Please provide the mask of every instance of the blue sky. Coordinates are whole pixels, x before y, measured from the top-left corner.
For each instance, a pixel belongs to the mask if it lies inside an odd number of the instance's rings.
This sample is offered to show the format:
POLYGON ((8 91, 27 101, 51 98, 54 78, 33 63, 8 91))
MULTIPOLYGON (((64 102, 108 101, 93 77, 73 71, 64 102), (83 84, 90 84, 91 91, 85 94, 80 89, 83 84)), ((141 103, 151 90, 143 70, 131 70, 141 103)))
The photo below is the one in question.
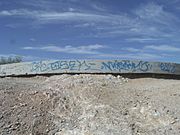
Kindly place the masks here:
POLYGON ((29 61, 51 59, 127 59, 155 61, 163 61, 176 62, 180 63, 180 0, 0 0, 0 56, 19 55, 23 56, 24 61, 29 61))

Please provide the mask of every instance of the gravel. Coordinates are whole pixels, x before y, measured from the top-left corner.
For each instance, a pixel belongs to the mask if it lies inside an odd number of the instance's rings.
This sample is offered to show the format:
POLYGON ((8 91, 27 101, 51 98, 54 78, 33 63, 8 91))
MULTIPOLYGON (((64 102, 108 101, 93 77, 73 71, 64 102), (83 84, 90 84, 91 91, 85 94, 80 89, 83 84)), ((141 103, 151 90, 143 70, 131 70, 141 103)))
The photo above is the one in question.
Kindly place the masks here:
POLYGON ((74 75, 62 74, 64 75, 59 75, 48 77, 39 76, 27 78, 16 78, 9 77, 0 79, 0 135, 166 135, 180 135, 180 103, 180 80, 178 80, 146 78, 134 79, 123 78, 122 76, 102 75, 92 75, 88 74, 74 75))

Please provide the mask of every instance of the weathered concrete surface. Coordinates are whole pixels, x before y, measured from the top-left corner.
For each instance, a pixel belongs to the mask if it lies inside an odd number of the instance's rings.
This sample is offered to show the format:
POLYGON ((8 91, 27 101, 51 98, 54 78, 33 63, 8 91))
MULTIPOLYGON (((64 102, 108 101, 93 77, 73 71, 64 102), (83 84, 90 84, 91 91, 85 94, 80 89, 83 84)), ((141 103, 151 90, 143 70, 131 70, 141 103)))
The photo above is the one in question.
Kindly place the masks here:
POLYGON ((1 65, 0 68, 0 76, 19 75, 27 75, 57 73, 146 73, 167 74, 173 74, 180 75, 180 64, 172 63, 156 62, 140 61, 120 60, 54 60, 52 61, 46 61, 28 62, 13 64, 1 65))

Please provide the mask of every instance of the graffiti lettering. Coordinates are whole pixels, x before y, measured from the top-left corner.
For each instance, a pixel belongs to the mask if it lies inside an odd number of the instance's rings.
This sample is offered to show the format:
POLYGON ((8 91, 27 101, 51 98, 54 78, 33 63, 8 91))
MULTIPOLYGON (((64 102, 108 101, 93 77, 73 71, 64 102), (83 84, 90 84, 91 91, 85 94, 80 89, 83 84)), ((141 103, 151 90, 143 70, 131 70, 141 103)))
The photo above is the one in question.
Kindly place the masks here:
POLYGON ((174 65, 170 63, 160 63, 160 69, 163 71, 170 73, 175 73, 176 69, 175 65, 174 65))
POLYGON ((70 60, 69 65, 70 70, 76 70, 76 61, 71 61, 70 60))
POLYGON ((94 63, 89 63, 85 61, 81 61, 77 60, 73 61, 67 61, 63 60, 65 61, 57 61, 53 62, 46 64, 48 63, 43 63, 42 61, 38 62, 34 62, 32 63, 31 72, 43 72, 47 71, 62 70, 71 70, 69 71, 76 70, 80 71, 87 70, 94 70, 96 69, 92 67, 95 67, 96 64, 94 63))
POLYGON ((152 65, 147 62, 140 61, 136 63, 131 61, 125 60, 121 61, 116 61, 118 60, 114 61, 102 62, 101 70, 102 69, 113 71, 120 71, 121 73, 121 70, 132 71, 139 71, 146 72, 150 70, 151 70, 152 66, 152 65))
POLYGON ((31 72, 43 72, 48 70, 49 68, 45 62, 44 64, 41 60, 40 62, 34 62, 32 63, 31 72))
POLYGON ((124 60, 56 60, 58 61, 52 60, 54 61, 47 61, 29 62, 14 64, 0 65, 0 76, 15 75, 23 75, 27 74, 31 75, 36 74, 57 73, 147 73, 168 74, 173 74, 180 75, 180 64, 176 63, 153 62, 142 61, 124 60))
POLYGON ((77 60, 78 64, 78 70, 80 71, 82 67, 84 70, 89 70, 91 67, 85 62, 87 61, 80 62, 82 61, 77 60))

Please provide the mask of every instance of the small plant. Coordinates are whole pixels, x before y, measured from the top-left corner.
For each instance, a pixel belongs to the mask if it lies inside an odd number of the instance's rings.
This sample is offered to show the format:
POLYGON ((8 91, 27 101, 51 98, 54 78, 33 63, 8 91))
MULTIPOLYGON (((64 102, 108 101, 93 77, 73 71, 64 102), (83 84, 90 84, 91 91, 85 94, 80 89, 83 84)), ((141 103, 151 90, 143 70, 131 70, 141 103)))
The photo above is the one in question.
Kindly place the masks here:
POLYGON ((22 62, 22 57, 20 56, 11 56, 7 57, 1 56, 0 59, 0 65, 7 64, 15 63, 19 63, 22 62))

